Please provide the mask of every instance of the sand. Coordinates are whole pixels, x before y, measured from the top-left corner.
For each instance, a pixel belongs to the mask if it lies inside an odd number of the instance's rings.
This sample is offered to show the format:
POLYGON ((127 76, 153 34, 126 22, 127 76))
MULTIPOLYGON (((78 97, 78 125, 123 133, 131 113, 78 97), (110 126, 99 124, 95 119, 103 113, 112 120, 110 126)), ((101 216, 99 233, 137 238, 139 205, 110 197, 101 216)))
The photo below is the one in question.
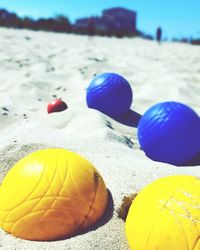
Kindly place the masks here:
POLYGON ((52 242, 35 242, 18 239, 0 230, 0 249, 18 250, 27 249, 56 249, 91 250, 95 249, 112 250, 128 250, 129 248, 125 235, 124 221, 118 218, 116 212, 121 203, 124 196, 138 191, 144 186, 160 177, 178 174, 186 174, 200 176, 200 166, 179 167, 153 161, 147 158, 140 149, 137 138, 137 129, 118 122, 97 111, 88 109, 85 100, 87 86, 95 74, 106 72, 115 72, 122 75, 130 82, 133 92, 132 110, 142 115, 149 107, 157 102, 171 100, 181 102, 191 106, 196 112, 200 113, 199 97, 200 93, 200 47, 177 43, 164 43, 160 45, 153 41, 148 41, 136 38, 132 39, 128 38, 122 39, 97 37, 90 39, 86 36, 59 34, 21 30, 6 29, 0 28, 0 63, 1 67, 0 82, 0 182, 11 167, 25 155, 38 149, 49 147, 62 147, 78 153, 87 158, 100 172, 110 193, 110 207, 107 213, 99 223, 85 233, 65 240, 52 242), (47 104, 56 97, 62 98, 67 104, 69 108, 65 111, 58 113, 47 114, 47 104))

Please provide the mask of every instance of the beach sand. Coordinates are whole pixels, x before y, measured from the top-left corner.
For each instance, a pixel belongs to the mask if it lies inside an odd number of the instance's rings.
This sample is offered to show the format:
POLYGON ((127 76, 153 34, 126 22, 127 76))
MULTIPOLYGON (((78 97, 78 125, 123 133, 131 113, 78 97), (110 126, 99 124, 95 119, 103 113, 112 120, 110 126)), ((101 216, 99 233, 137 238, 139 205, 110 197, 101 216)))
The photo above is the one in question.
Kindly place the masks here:
POLYGON ((6 29, 0 28, 0 63, 1 67, 0 82, 0 182, 8 171, 19 159, 36 150, 49 147, 61 147, 78 153, 91 161, 101 174, 110 193, 109 209, 103 219, 93 227, 80 235, 65 240, 50 242, 40 242, 28 241, 16 238, 0 230, 0 249, 18 250, 27 249, 56 249, 91 250, 95 249, 104 250, 128 250, 129 246, 125 236, 125 222, 117 217, 117 211, 124 196, 137 192, 146 185, 160 177, 178 174, 186 174, 200 176, 200 166, 178 167, 153 161, 147 158, 140 149, 137 138, 137 129, 118 122, 95 110, 88 109, 86 103, 86 90, 94 75, 105 72, 114 72, 122 75, 130 82, 133 92, 133 101, 131 109, 141 115, 152 105, 162 101, 178 101, 191 106, 196 112, 200 113, 199 97, 200 93, 200 47, 177 43, 164 43, 160 45, 153 41, 127 38, 123 39, 96 37, 90 39, 86 36, 59 34, 21 30, 6 29), (47 104, 57 98, 61 98, 66 102, 69 108, 63 112, 47 114, 47 104))

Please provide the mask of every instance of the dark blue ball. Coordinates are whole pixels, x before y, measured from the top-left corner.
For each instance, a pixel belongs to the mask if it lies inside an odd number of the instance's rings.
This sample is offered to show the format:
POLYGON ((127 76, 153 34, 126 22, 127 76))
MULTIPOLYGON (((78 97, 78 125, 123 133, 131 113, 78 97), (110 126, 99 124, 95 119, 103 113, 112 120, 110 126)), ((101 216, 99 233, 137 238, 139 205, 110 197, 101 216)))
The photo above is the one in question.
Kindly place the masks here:
POLYGON ((181 165, 186 163, 192 159, 200 150, 200 119, 198 115, 189 107, 183 104, 176 102, 164 102, 155 105, 145 112, 139 123, 138 128, 138 136, 139 142, 146 155, 153 160, 168 163, 175 165, 181 165))
POLYGON ((118 117, 127 112, 130 108, 132 101, 132 91, 130 85, 126 79, 119 75, 114 73, 105 73, 95 77, 90 84, 87 90, 87 96, 86 98, 88 107, 91 108, 96 109, 109 116, 114 117, 118 117))

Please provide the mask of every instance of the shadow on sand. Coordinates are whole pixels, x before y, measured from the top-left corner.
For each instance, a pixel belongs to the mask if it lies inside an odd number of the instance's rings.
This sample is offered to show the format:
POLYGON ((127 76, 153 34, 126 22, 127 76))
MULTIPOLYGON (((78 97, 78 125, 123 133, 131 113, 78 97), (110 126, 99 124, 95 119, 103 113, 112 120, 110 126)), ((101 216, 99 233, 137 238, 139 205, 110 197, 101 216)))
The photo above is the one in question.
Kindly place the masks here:
POLYGON ((118 122, 131 127, 137 127, 140 120, 142 116, 138 113, 132 110, 129 110, 129 111, 121 116, 116 118, 117 117, 110 117, 113 119, 118 122))

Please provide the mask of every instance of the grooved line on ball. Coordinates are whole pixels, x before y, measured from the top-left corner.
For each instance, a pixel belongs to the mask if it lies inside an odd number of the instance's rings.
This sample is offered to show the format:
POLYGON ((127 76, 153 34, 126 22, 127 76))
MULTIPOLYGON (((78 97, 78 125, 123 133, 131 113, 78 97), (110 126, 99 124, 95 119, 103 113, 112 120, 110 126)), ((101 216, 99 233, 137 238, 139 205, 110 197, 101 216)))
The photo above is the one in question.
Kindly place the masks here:
MULTIPOLYGON (((179 219, 179 218, 175 216, 175 213, 177 214, 175 211, 174 215, 173 213, 170 213, 171 216, 173 216, 174 220, 181 226, 183 233, 184 234, 187 246, 187 249, 189 250, 189 243, 186 232, 185 231, 184 227, 182 223, 179 219)), ((170 209, 167 210, 172 211, 170 209)), ((165 208, 167 208, 166 206, 165 208)))
POLYGON ((152 124, 152 120, 154 120, 155 116, 151 117, 148 121, 147 123, 145 120, 145 128, 144 126, 142 130, 141 128, 141 132, 143 133, 145 133, 143 132, 148 133, 146 132, 145 131, 149 130, 152 124))
MULTIPOLYGON (((48 183, 47 189, 46 189, 44 194, 42 195, 45 196, 45 195, 49 190, 50 189, 49 180, 46 174, 45 176, 43 173, 42 177, 46 176, 44 177, 47 179, 48 183)), ((37 205, 41 202, 42 198, 41 196, 40 199, 38 203, 34 206, 32 208, 29 213, 37 206, 39 206, 37 205)), ((44 166, 45 166, 44 169, 46 169, 42 172, 46 172, 48 169, 48 164, 45 163, 44 166)), ((54 173, 51 178, 51 181, 52 183, 55 177, 55 173, 56 169, 55 168, 54 173)), ((11 233, 12 231, 12 230, 15 225, 20 219, 15 222, 14 223, 11 228, 10 231, 11 233)), ((36 186, 34 191, 36 191, 37 187, 38 189, 39 184, 39 182, 37 186, 36 186)), ((22 219, 24 217, 23 215, 22 219)), ((41 183, 41 178, 40 181, 41 183)))
MULTIPOLYGON (((197 227, 196 227, 197 233, 199 235, 196 240, 196 239, 192 248, 193 250, 199 250, 194 248, 196 248, 196 246, 198 244, 198 241, 200 240, 200 236, 197 227)), ((196 226, 196 225, 195 225, 196 226)))
MULTIPOLYGON (((52 210, 50 209, 54 210, 58 210, 54 208, 50 208, 46 210, 45 208, 45 210, 43 209, 35 211, 33 211, 27 215, 22 216, 18 221, 27 216, 31 214, 32 214, 36 213, 40 211, 40 212, 43 211, 52 210)), ((59 196, 59 198, 66 199, 64 200, 68 200, 71 198, 69 197, 59 196)), ((54 198, 52 199, 58 198, 54 196, 45 196, 45 198, 54 198)), ((28 201, 27 202, 35 200, 40 199, 40 198, 36 198, 28 201)), ((65 211, 70 211, 74 212, 74 208, 73 210, 68 209, 65 211)), ((76 199, 77 202, 83 202, 83 201, 76 199)), ((7 222, 4 223, 15 223, 11 221, 7 222)), ((85 216, 83 213, 83 217, 85 217, 85 216)), ((42 197, 41 197, 42 200, 44 198, 42 197)), ((64 211, 66 210, 62 210, 60 211, 64 211)))
MULTIPOLYGON (((44 214, 42 214, 40 218, 37 219, 40 220, 41 220, 49 210, 69 212, 72 212, 73 215, 74 211, 75 210, 68 209, 64 210, 58 209, 60 210, 52 208, 53 205, 56 200, 57 196, 51 196, 55 198, 54 199, 49 209, 43 210, 33 211, 35 212, 29 213, 29 214, 22 217, 12 225, 11 232, 13 228, 16 224, 17 223, 24 218, 27 218, 25 217, 32 215, 30 214, 38 213, 40 211, 44 212, 44 214)), ((65 171, 65 177, 67 173, 67 178, 65 179, 65 183, 69 177, 69 174, 75 186, 77 186, 76 182, 74 181, 73 177, 70 173, 70 168, 68 167, 68 171, 65 171)), ((56 169, 58 168, 55 168, 55 171, 52 179, 51 180, 52 183, 54 180, 57 172, 56 169)), ((31 211, 34 209, 43 198, 42 196, 36 206, 33 207, 31 211)), ((48 192, 50 185, 49 186, 46 191, 45 194, 48 192)), ((88 215, 86 215, 86 219, 87 217, 88 216, 91 209, 90 207, 89 213, 88 211, 88 215)), ((63 186, 63 184, 60 189, 61 192, 63 186)), ((85 214, 82 214, 83 217, 85 217, 85 214)), ((67 164, 68 166, 68 161, 67 160, 67 164)), ((48 179, 47 177, 48 182, 50 182, 48 179)), ((78 202, 82 202, 84 201, 80 201, 78 202)), ((94 204, 92 202, 92 204, 91 206, 94 204)), ((61 178, 60 175, 59 178, 61 178)), ((96 197, 96 192, 95 195, 96 197)), ((47 197, 49 196, 44 196, 47 197)), ((95 201, 95 196, 94 199, 95 201)), ((66 198, 65 196, 64 198, 66 198)), ((86 203, 85 201, 84 203, 86 203)))
MULTIPOLYGON (((62 211, 66 213, 68 212, 72 212, 72 214, 74 213, 74 209, 68 209, 64 210, 66 209, 62 209, 58 208, 60 209, 54 208, 49 208, 46 210, 42 209, 40 210, 34 211, 21 217, 20 219, 15 222, 13 222, 15 224, 13 224, 11 229, 13 229, 13 226, 17 223, 21 221, 19 220, 22 220, 27 217, 31 215, 38 214, 36 213, 42 212, 51 211, 49 210, 56 211, 62 211)), ((39 220, 43 217, 43 213, 40 218, 37 219, 39 220)), ((5 222, 6 225, 6 223, 8 224, 13 223, 11 222, 5 222)), ((84 214, 80 214, 84 217, 86 216, 84 214)), ((79 202, 79 200, 76 201, 79 202)), ((11 233, 11 230, 10 231, 11 233)))
MULTIPOLYGON (((89 214, 91 208, 89 208, 88 214, 84 215, 85 218, 81 224, 80 224, 79 228, 80 230, 82 226, 86 220, 89 214)), ((72 180, 74 185, 77 187, 77 185, 70 171, 69 170, 71 179, 72 180)))
MULTIPOLYGON (((61 166, 58 163, 58 158, 56 158, 56 162, 55 166, 56 164, 55 171, 55 177, 57 173, 57 175, 59 179, 61 184, 58 192, 58 195, 54 197, 56 198, 54 200, 49 207, 50 208, 52 208, 55 204, 57 197, 59 197, 61 196, 59 196, 63 188, 64 184, 66 180, 66 176, 69 176, 67 175, 69 172, 68 161, 68 157, 67 159, 65 167, 64 183, 62 180, 62 177, 60 177, 59 171, 57 166, 61 166)), ((48 212, 48 208, 45 213, 44 212, 43 216, 44 218, 45 214, 48 212)), ((64 154, 63 152, 62 155, 64 154)))
MULTIPOLYGON (((199 222, 200 220, 200 219, 194 218, 193 217, 192 213, 186 208, 189 207, 193 207, 191 208, 198 210, 199 212, 200 207, 199 205, 197 206, 191 204, 186 202, 182 202, 181 200, 177 199, 174 197, 172 197, 172 202, 174 199, 176 203, 177 201, 177 203, 185 213, 185 215, 181 213, 174 210, 170 207, 165 206, 166 209, 175 213, 181 217, 186 218, 194 222, 199 222)), ((183 191, 182 193, 184 194, 183 191)), ((194 201, 193 199, 192 201, 194 201)))
MULTIPOLYGON (((40 197, 40 201, 38 203, 38 204, 37 204, 33 207, 32 207, 31 211, 33 211, 33 209, 37 206, 39 206, 37 205, 41 202, 42 198, 46 195, 49 190, 50 188, 51 190, 50 182, 51 184, 54 180, 56 175, 55 176, 56 170, 56 168, 54 168, 54 172, 51 178, 51 180, 49 180, 47 176, 49 175, 45 175, 45 177, 48 183, 48 185, 43 195, 43 196, 40 197)), ((48 164, 45 165, 47 165, 46 169, 48 169, 48 167, 49 169, 48 164)))
POLYGON ((99 182, 96 186, 96 182, 95 185, 96 187, 94 197, 92 201, 88 212, 86 216, 85 217, 85 218, 79 228, 81 229, 85 222, 89 216, 91 211, 93 210, 93 206, 96 199, 96 196, 99 185, 99 182))
MULTIPOLYGON (((61 181, 62 185, 59 192, 59 196, 47 195, 49 196, 45 195, 45 197, 43 197, 44 195, 42 196, 27 200, 23 202, 24 203, 17 206, 14 208, 20 207, 20 205, 24 205, 26 203, 39 199, 40 199, 38 203, 43 199, 46 198, 54 198, 54 201, 51 203, 53 204, 57 197, 58 198, 67 199, 68 201, 69 197, 64 196, 60 196, 60 194, 64 186, 64 185, 67 181, 69 177, 69 171, 65 171, 64 183, 63 181, 62 183, 61 181)), ((55 168, 55 171, 52 179, 51 180, 52 182, 54 180, 52 180, 56 175, 55 174, 57 168, 55 168)), ((47 193, 49 189, 50 188, 46 188, 48 189, 44 192, 47 193)), ((58 173, 60 180, 61 178, 59 174, 59 172, 56 173, 58 173)), ((31 211, 33 210, 35 206, 31 209, 31 211)), ((45 171, 43 171, 42 173, 43 175, 45 171)), ((68 165, 68 160, 67 162, 67 167, 68 165)), ((41 211, 45 211, 43 210, 38 210, 41 211)), ((48 183, 50 182, 48 179, 48 183)), ((51 204, 50 209, 52 206, 51 204)), ((81 201, 79 202, 84 202, 82 201, 81 201)), ((37 203, 36 207, 38 205, 37 203)), ((37 212, 36 210, 35 212, 37 212)), ((9 223, 11 223, 10 221, 9 223)))
POLYGON ((148 244, 152 235, 153 229, 155 226, 158 220, 160 215, 161 215, 162 210, 165 208, 167 203, 168 203, 172 196, 173 197, 177 191, 177 189, 181 188, 189 184, 189 183, 194 181, 194 179, 193 179, 191 180, 190 180, 179 187, 177 187, 177 188, 174 192, 163 205, 159 212, 159 213, 154 222, 152 226, 152 229, 149 234, 146 245, 145 250, 148 250, 148 244))
MULTIPOLYGON (((13 208, 10 209, 1 209, 2 211, 7 212, 8 212, 6 216, 2 222, 2 227, 4 227, 4 224, 8 217, 11 211, 11 209, 12 209, 12 213, 18 206, 22 205, 23 202, 23 205, 25 201, 26 203, 27 198, 30 196, 34 189, 38 186, 41 181, 42 177, 43 178, 45 170, 44 170, 41 174, 40 178, 39 179, 35 185, 34 187, 24 199, 18 204, 13 208)), ((45 165, 44 168, 45 169, 45 165)))

